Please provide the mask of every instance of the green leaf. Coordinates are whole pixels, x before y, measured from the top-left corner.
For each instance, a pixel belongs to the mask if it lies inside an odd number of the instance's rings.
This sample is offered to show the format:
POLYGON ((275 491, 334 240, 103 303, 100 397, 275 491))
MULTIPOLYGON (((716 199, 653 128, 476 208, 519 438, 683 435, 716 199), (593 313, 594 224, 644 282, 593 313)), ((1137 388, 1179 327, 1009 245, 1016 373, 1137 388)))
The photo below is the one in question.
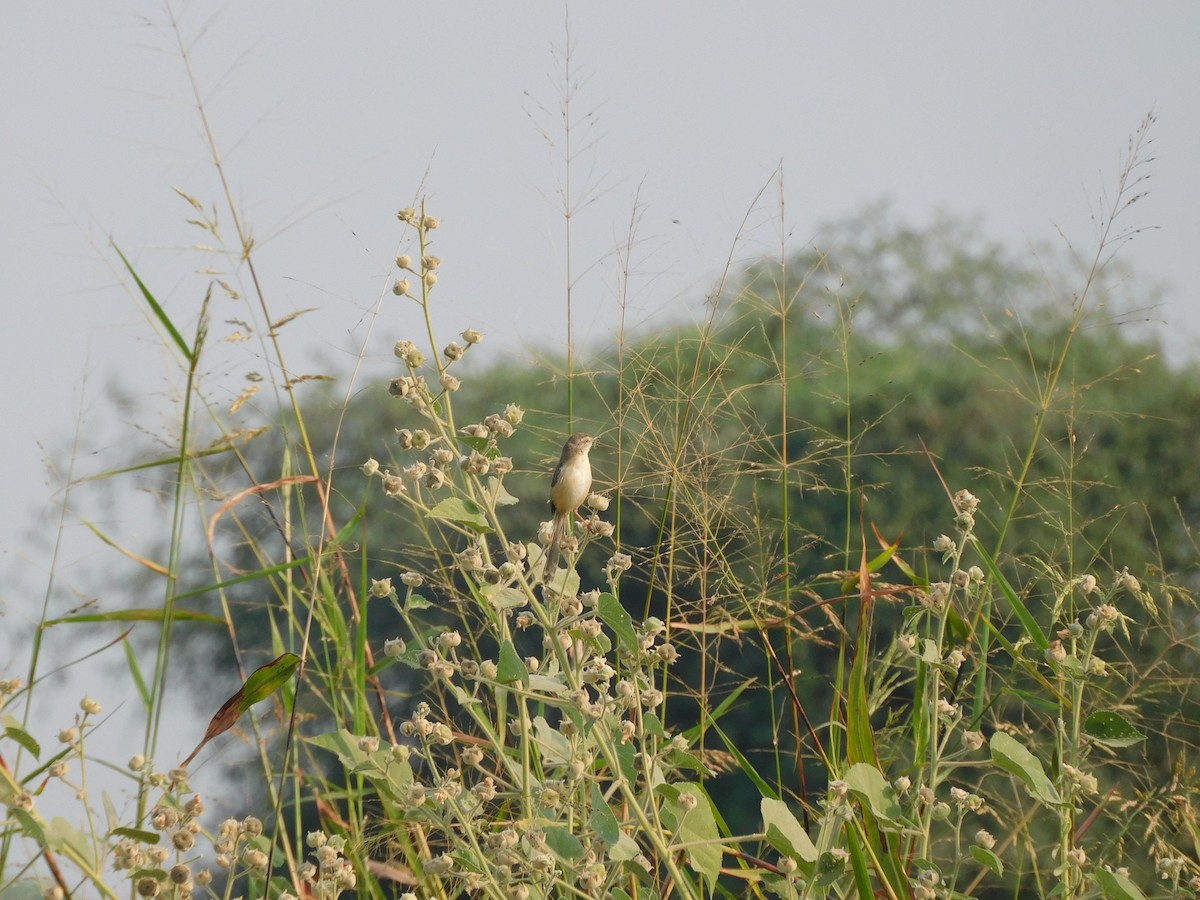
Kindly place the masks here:
POLYGON ((969 851, 971 855, 975 860, 989 869, 998 876, 1003 876, 1003 864, 999 857, 990 850, 979 846, 971 846, 969 851))
POLYGON ((894 822, 902 818, 903 812, 896 798, 895 791, 876 767, 866 763, 856 763, 850 767, 844 778, 850 789, 859 799, 865 802, 875 816, 881 819, 894 822))
POLYGON ((536 716, 533 721, 534 741, 539 750, 543 761, 551 766, 564 766, 572 760, 572 750, 570 741, 560 732, 551 726, 543 716, 536 716))
POLYGON ((498 507, 510 506, 519 503, 519 499, 507 491, 500 479, 492 477, 487 479, 486 488, 489 497, 493 506, 498 507))
POLYGON ((80 861, 89 868, 95 866, 95 854, 92 844, 85 835, 64 818, 54 816, 45 832, 46 846, 66 856, 80 861))
POLYGON ((168 316, 163 308, 144 284, 126 257, 114 243, 113 247, 136 283, 143 297, 151 308, 155 316, 163 326, 189 362, 193 362, 193 353, 182 336, 168 316))
POLYGON ((495 608, 502 611, 524 607, 528 604, 529 598, 524 592, 516 588, 487 585, 483 590, 483 594, 495 608))
POLYGON ((241 688, 228 698, 211 720, 203 738, 180 767, 185 768, 208 742, 231 728, 246 711, 256 704, 274 693, 291 678, 302 660, 292 653, 284 653, 270 663, 255 670, 246 680, 241 688))
MULTIPOLYGON (((45 623, 47 627, 62 624, 85 624, 115 622, 140 622, 145 621, 162 622, 168 613, 162 607, 148 609, 136 609, 114 610, 101 613, 92 613, 69 616, 49 620, 45 623)), ((169 615, 177 621, 190 621, 220 625, 226 624, 224 618, 183 609, 177 609, 169 615)))
POLYGON ((1145 900, 1145 896, 1137 886, 1124 876, 1098 866, 1093 869, 1092 875, 1105 896, 1109 900, 1145 900))
POLYGON ((520 659, 511 640, 505 640, 500 646, 497 670, 497 681, 504 683, 520 682, 524 687, 529 685, 529 670, 524 661, 520 659))
POLYGON ((783 801, 763 797, 760 804, 767 840, 777 851, 799 862, 810 866, 817 861, 819 853, 801 824, 783 801))
POLYGON ((456 522, 480 534, 486 533, 491 530, 480 507, 472 501, 455 497, 451 497, 443 500, 427 512, 428 517, 456 522))
POLYGON ((41 748, 39 742, 31 735, 8 716, 4 718, 14 723, 5 727, 4 735, 19 745, 36 758, 40 758, 41 748))
POLYGON ((1145 741, 1147 735, 1114 711, 1097 711, 1088 716, 1083 726, 1084 733, 1092 740, 1110 747, 1125 747, 1145 741))
POLYGON ((1023 627, 1025 632, 1042 652, 1049 648, 1049 640, 1041 629, 1030 611, 1006 579, 996 563, 979 542, 973 541, 975 548, 984 562, 993 581, 1002 591, 1023 627))
POLYGON ((1033 795, 1047 804, 1056 805, 1061 803, 1061 799, 1053 784, 1047 776, 1040 761, 1024 746, 1010 735, 1004 732, 995 732, 990 741, 991 760, 994 764, 1016 776, 1025 783, 1033 795))
POLYGON ((621 835, 618 822, 598 785, 593 782, 592 803, 592 809, 590 819, 590 825, 607 847, 614 847, 621 835))
POLYGON ((663 810, 664 818, 675 831, 674 838, 684 845, 690 866, 706 881, 711 893, 716 884, 722 861, 722 849, 718 842, 719 833, 708 797, 700 785, 692 783, 680 783, 673 785, 664 785, 659 788, 668 798, 663 810), (685 794, 697 800, 692 809, 686 811, 680 801, 685 794))
POLYGON ((544 830, 546 844, 556 855, 567 861, 575 861, 581 859, 585 852, 583 845, 567 828, 559 826, 551 826, 544 830))
POLYGON ((635 653, 638 651, 638 642, 631 615, 623 607, 615 596, 609 593, 602 593, 599 598, 596 609, 600 619, 611 628, 621 644, 628 650, 635 653))
POLYGON ((46 846, 46 835, 41 823, 28 812, 15 806, 9 806, 9 815, 16 819, 22 833, 40 846, 46 846))
POLYGON ((119 827, 112 830, 111 835, 130 838, 138 842, 152 846, 158 844, 161 839, 161 835, 156 832, 126 827, 119 827))

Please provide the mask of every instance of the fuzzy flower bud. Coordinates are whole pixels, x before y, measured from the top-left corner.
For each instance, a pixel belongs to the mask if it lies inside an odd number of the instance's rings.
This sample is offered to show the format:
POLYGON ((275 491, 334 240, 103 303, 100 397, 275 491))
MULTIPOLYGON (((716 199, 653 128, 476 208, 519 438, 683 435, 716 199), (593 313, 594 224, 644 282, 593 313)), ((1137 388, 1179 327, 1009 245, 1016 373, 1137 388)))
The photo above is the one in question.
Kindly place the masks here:
POLYGON ((460 335, 467 344, 476 344, 481 342, 484 336, 483 333, 475 329, 469 328, 460 335))

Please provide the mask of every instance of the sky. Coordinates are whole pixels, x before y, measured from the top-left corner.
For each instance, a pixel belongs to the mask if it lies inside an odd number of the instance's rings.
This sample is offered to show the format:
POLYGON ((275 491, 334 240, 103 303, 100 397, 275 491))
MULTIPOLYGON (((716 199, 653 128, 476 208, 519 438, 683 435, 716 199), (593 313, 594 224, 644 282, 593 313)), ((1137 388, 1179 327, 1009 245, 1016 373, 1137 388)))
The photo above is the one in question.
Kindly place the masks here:
MULTIPOLYGON (((809 244, 819 226, 887 198, 899 217, 920 224, 940 210, 979 219, 983 230, 1021 255, 1045 240, 1093 250, 1098 212, 1112 194, 1131 133, 1154 111, 1150 191, 1123 224, 1144 229, 1122 252, 1125 262, 1166 287, 1156 318, 1182 355, 1200 350, 1200 279, 1193 252, 1200 236, 1200 5, 1193 2, 949 4, 759 2, 460 3, 357 2, 11 4, 0 37, 0 248, 4 439, 0 572, 0 629, 36 623, 51 557, 63 480, 52 468, 73 457, 82 476, 125 462, 133 439, 158 428, 113 399, 122 391, 167 400, 179 384, 178 367, 122 273, 110 241, 122 249, 186 335, 191 335, 212 268, 246 295, 246 269, 196 244, 214 244, 176 188, 218 212, 225 245, 237 246, 188 77, 191 67, 238 206, 253 235, 263 287, 276 317, 315 306, 282 333, 294 371, 345 370, 363 353, 365 380, 389 377, 393 342, 422 332, 415 307, 387 298, 392 259, 405 247, 395 211, 423 197, 441 222, 435 251, 443 260, 435 325, 447 339, 468 326, 485 332, 484 360, 524 365, 565 345, 566 248, 561 186, 571 184, 577 340, 598 348, 616 337, 620 247, 637 221, 628 300, 630 323, 659 329, 697 309, 727 263, 777 253, 781 228, 793 250, 809 244), (565 178, 561 101, 570 95, 572 162, 565 178)), ((54 612, 89 598, 88 565, 110 553, 68 516, 68 548, 55 565, 54 612)), ((218 395, 237 396, 247 364, 219 354, 208 377, 218 395)), ((213 336, 225 339, 250 311, 217 291, 213 336)), ((131 519, 112 526, 133 551, 149 551, 158 526, 131 519)), ((14 656, 0 676, 19 674, 25 663, 14 656)))

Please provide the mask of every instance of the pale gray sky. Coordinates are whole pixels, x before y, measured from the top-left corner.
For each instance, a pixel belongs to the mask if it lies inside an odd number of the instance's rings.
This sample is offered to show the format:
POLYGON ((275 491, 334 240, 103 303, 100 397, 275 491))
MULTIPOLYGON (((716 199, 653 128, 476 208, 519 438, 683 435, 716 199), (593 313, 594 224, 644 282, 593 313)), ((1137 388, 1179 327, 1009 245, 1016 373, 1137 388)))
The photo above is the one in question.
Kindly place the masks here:
MULTIPOLYGON (((265 0, 253 3, 175 5, 239 201, 260 243, 265 287, 277 314, 319 304, 322 312, 295 321, 284 336, 294 369, 310 372, 361 343, 367 314, 383 289, 400 230, 393 214, 425 184, 432 212, 440 216, 442 334, 480 327, 490 358, 527 357, 529 347, 562 345, 563 221, 553 194, 562 167, 539 131, 555 133, 560 78, 550 48, 563 45, 567 9, 582 83, 573 110, 595 126, 581 128, 577 186, 598 185, 604 192, 579 214, 575 248, 581 322, 600 342, 612 336, 615 318, 612 248, 625 235, 635 192, 643 209, 632 310, 635 321, 659 325, 702 296, 718 275, 744 212, 781 159, 786 173, 786 223, 795 248, 809 240, 816 225, 888 196, 901 215, 919 222, 938 209, 982 216, 984 230, 1018 250, 1062 232, 1079 247, 1091 247, 1098 194, 1113 185, 1128 138, 1151 108, 1159 115, 1151 191, 1127 224, 1156 225, 1126 248, 1126 261, 1172 286, 1161 315, 1185 351, 1200 337, 1200 277, 1194 265, 1200 184, 1200 3, 754 3, 329 3, 265 0)), ((213 261, 186 249, 200 237, 175 186, 210 204, 221 200, 163 5, 130 1, 10 4, 0 36, 0 174, 5 202, 0 222, 6 434, 0 566, 34 572, 47 564, 46 545, 27 540, 30 526, 52 537, 42 443, 61 459, 80 413, 85 416, 85 473, 121 460, 120 416, 105 403, 110 382, 162 393, 172 381, 169 358, 147 331, 144 309, 119 286, 107 240, 116 239, 180 323, 191 329, 207 280, 192 271, 213 261)), ((386 373, 392 341, 415 331, 414 309, 392 306, 367 347, 386 373)), ((752 217, 740 258, 775 249, 777 205, 772 194, 752 217)), ((0 610, 24 623, 25 604, 5 591, 0 610)), ((152 538, 132 526, 122 534, 144 551, 152 538)), ((62 605, 74 588, 67 569, 62 605)))

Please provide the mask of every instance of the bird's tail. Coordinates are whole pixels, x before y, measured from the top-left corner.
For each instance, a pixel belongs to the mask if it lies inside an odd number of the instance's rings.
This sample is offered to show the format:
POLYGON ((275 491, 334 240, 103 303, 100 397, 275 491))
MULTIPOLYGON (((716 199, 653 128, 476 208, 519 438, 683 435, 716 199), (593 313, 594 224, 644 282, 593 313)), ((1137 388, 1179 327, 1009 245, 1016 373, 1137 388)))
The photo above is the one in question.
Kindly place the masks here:
POLYGON ((563 541, 567 534, 569 520, 567 516, 555 513, 551 538, 546 552, 545 565, 543 573, 543 582, 549 581, 557 567, 563 541))

